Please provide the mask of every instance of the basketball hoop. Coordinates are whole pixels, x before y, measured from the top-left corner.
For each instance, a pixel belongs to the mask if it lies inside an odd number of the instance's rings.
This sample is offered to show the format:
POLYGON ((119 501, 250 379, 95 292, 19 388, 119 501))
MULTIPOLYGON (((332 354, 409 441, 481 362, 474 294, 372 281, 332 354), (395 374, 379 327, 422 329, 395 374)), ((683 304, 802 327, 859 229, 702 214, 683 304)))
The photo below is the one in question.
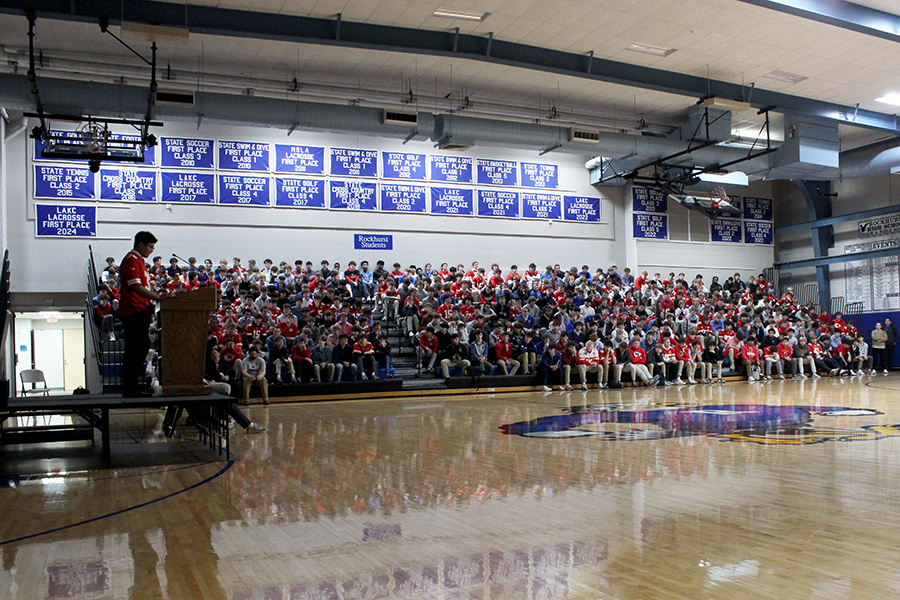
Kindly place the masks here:
POLYGON ((710 198, 710 209, 714 215, 718 215, 720 207, 723 203, 730 203, 725 188, 722 186, 716 186, 711 191, 709 196, 710 198))

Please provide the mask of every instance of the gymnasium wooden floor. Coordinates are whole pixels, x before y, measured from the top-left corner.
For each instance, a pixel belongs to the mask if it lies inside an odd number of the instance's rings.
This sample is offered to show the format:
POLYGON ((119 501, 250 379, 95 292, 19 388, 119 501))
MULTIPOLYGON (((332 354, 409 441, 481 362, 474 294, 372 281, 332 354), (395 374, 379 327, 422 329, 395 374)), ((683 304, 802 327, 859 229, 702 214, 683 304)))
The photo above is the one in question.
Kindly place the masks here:
POLYGON ((0 491, 0 598, 22 600, 71 599, 268 600, 613 598, 617 599, 896 598, 900 593, 900 377, 878 377, 576 393, 529 393, 395 400, 293 404, 250 408, 251 417, 270 428, 264 435, 233 435, 234 461, 86 471, 10 479, 0 491))

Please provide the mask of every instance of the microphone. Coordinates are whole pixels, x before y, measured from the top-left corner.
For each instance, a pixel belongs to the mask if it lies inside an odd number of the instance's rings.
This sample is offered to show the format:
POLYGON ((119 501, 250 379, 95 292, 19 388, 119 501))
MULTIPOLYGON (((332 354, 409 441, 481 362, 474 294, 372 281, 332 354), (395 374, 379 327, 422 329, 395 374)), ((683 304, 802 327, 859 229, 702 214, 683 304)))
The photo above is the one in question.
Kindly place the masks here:
POLYGON ((188 260, 185 259, 174 253, 172 253, 172 257, 173 257, 184 263, 188 265, 190 264, 188 260))

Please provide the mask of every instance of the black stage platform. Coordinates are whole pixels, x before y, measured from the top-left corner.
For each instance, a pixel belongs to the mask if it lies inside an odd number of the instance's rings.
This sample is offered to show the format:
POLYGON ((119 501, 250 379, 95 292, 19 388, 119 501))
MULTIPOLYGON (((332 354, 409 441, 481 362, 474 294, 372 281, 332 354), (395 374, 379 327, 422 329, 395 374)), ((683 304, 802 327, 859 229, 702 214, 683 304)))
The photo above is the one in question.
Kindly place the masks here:
POLYGON ((160 408, 175 405, 181 406, 192 415, 200 435, 200 441, 229 458, 229 433, 227 407, 235 402, 234 398, 218 394, 192 396, 161 396, 145 398, 124 398, 112 395, 78 395, 10 398, 5 407, 0 405, 0 445, 6 446, 32 443, 61 442, 80 440, 93 440, 93 429, 100 431, 103 457, 107 463, 111 463, 110 438, 110 411, 149 408, 160 408), (56 415, 80 417, 84 422, 61 425, 37 425, 37 418, 56 415), (14 417, 31 417, 35 424, 31 426, 11 425, 7 422, 14 417))

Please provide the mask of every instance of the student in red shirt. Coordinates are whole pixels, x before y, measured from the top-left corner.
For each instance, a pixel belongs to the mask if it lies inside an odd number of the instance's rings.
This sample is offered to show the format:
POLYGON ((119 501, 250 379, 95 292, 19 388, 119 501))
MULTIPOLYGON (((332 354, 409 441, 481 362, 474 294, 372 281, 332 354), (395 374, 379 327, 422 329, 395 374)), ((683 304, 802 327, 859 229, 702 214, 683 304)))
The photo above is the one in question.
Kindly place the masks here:
POLYGON ((500 341, 495 345, 494 349, 496 360, 496 364, 504 375, 515 375, 520 367, 520 362, 512 358, 513 348, 509 341, 509 333, 504 331, 500 341))
POLYGON ((628 349, 628 362, 623 371, 628 369, 632 376, 632 380, 636 383, 638 378, 642 380, 647 386, 656 386, 661 378, 660 374, 655 377, 651 376, 646 364, 647 359, 645 350, 640 346, 641 342, 640 338, 634 337, 628 349))
POLYGON ((375 361, 375 349, 365 333, 360 333, 353 347, 353 357, 355 360, 363 381, 370 379, 378 380, 375 361))
POLYGON ((168 293, 160 293, 150 288, 145 260, 154 252, 157 239, 151 232, 141 231, 135 235, 133 248, 120 263, 121 287, 118 310, 118 316, 122 323, 125 337, 125 344, 122 367, 123 385, 123 397, 145 397, 153 395, 142 385, 144 370, 144 364, 150 347, 149 330, 154 314, 153 301, 160 301, 168 297, 168 293))
POLYGON ((417 368, 421 369, 424 359, 428 359, 428 364, 426 368, 429 372, 433 372, 434 365, 436 361, 438 349, 438 340, 434 333, 434 328, 429 325, 421 335, 419 346, 417 349, 417 368))
POLYGON ((756 344, 756 340, 750 336, 746 341, 741 351, 742 361, 746 369, 748 381, 751 383, 759 380, 762 371, 760 351, 756 344), (754 373, 754 367, 756 367, 756 372, 754 373))
POLYGON ((790 367, 792 372, 792 376, 796 376, 796 365, 793 360, 793 349, 786 338, 780 338, 779 342, 776 349, 780 360, 782 364, 782 373, 788 367, 790 367))

